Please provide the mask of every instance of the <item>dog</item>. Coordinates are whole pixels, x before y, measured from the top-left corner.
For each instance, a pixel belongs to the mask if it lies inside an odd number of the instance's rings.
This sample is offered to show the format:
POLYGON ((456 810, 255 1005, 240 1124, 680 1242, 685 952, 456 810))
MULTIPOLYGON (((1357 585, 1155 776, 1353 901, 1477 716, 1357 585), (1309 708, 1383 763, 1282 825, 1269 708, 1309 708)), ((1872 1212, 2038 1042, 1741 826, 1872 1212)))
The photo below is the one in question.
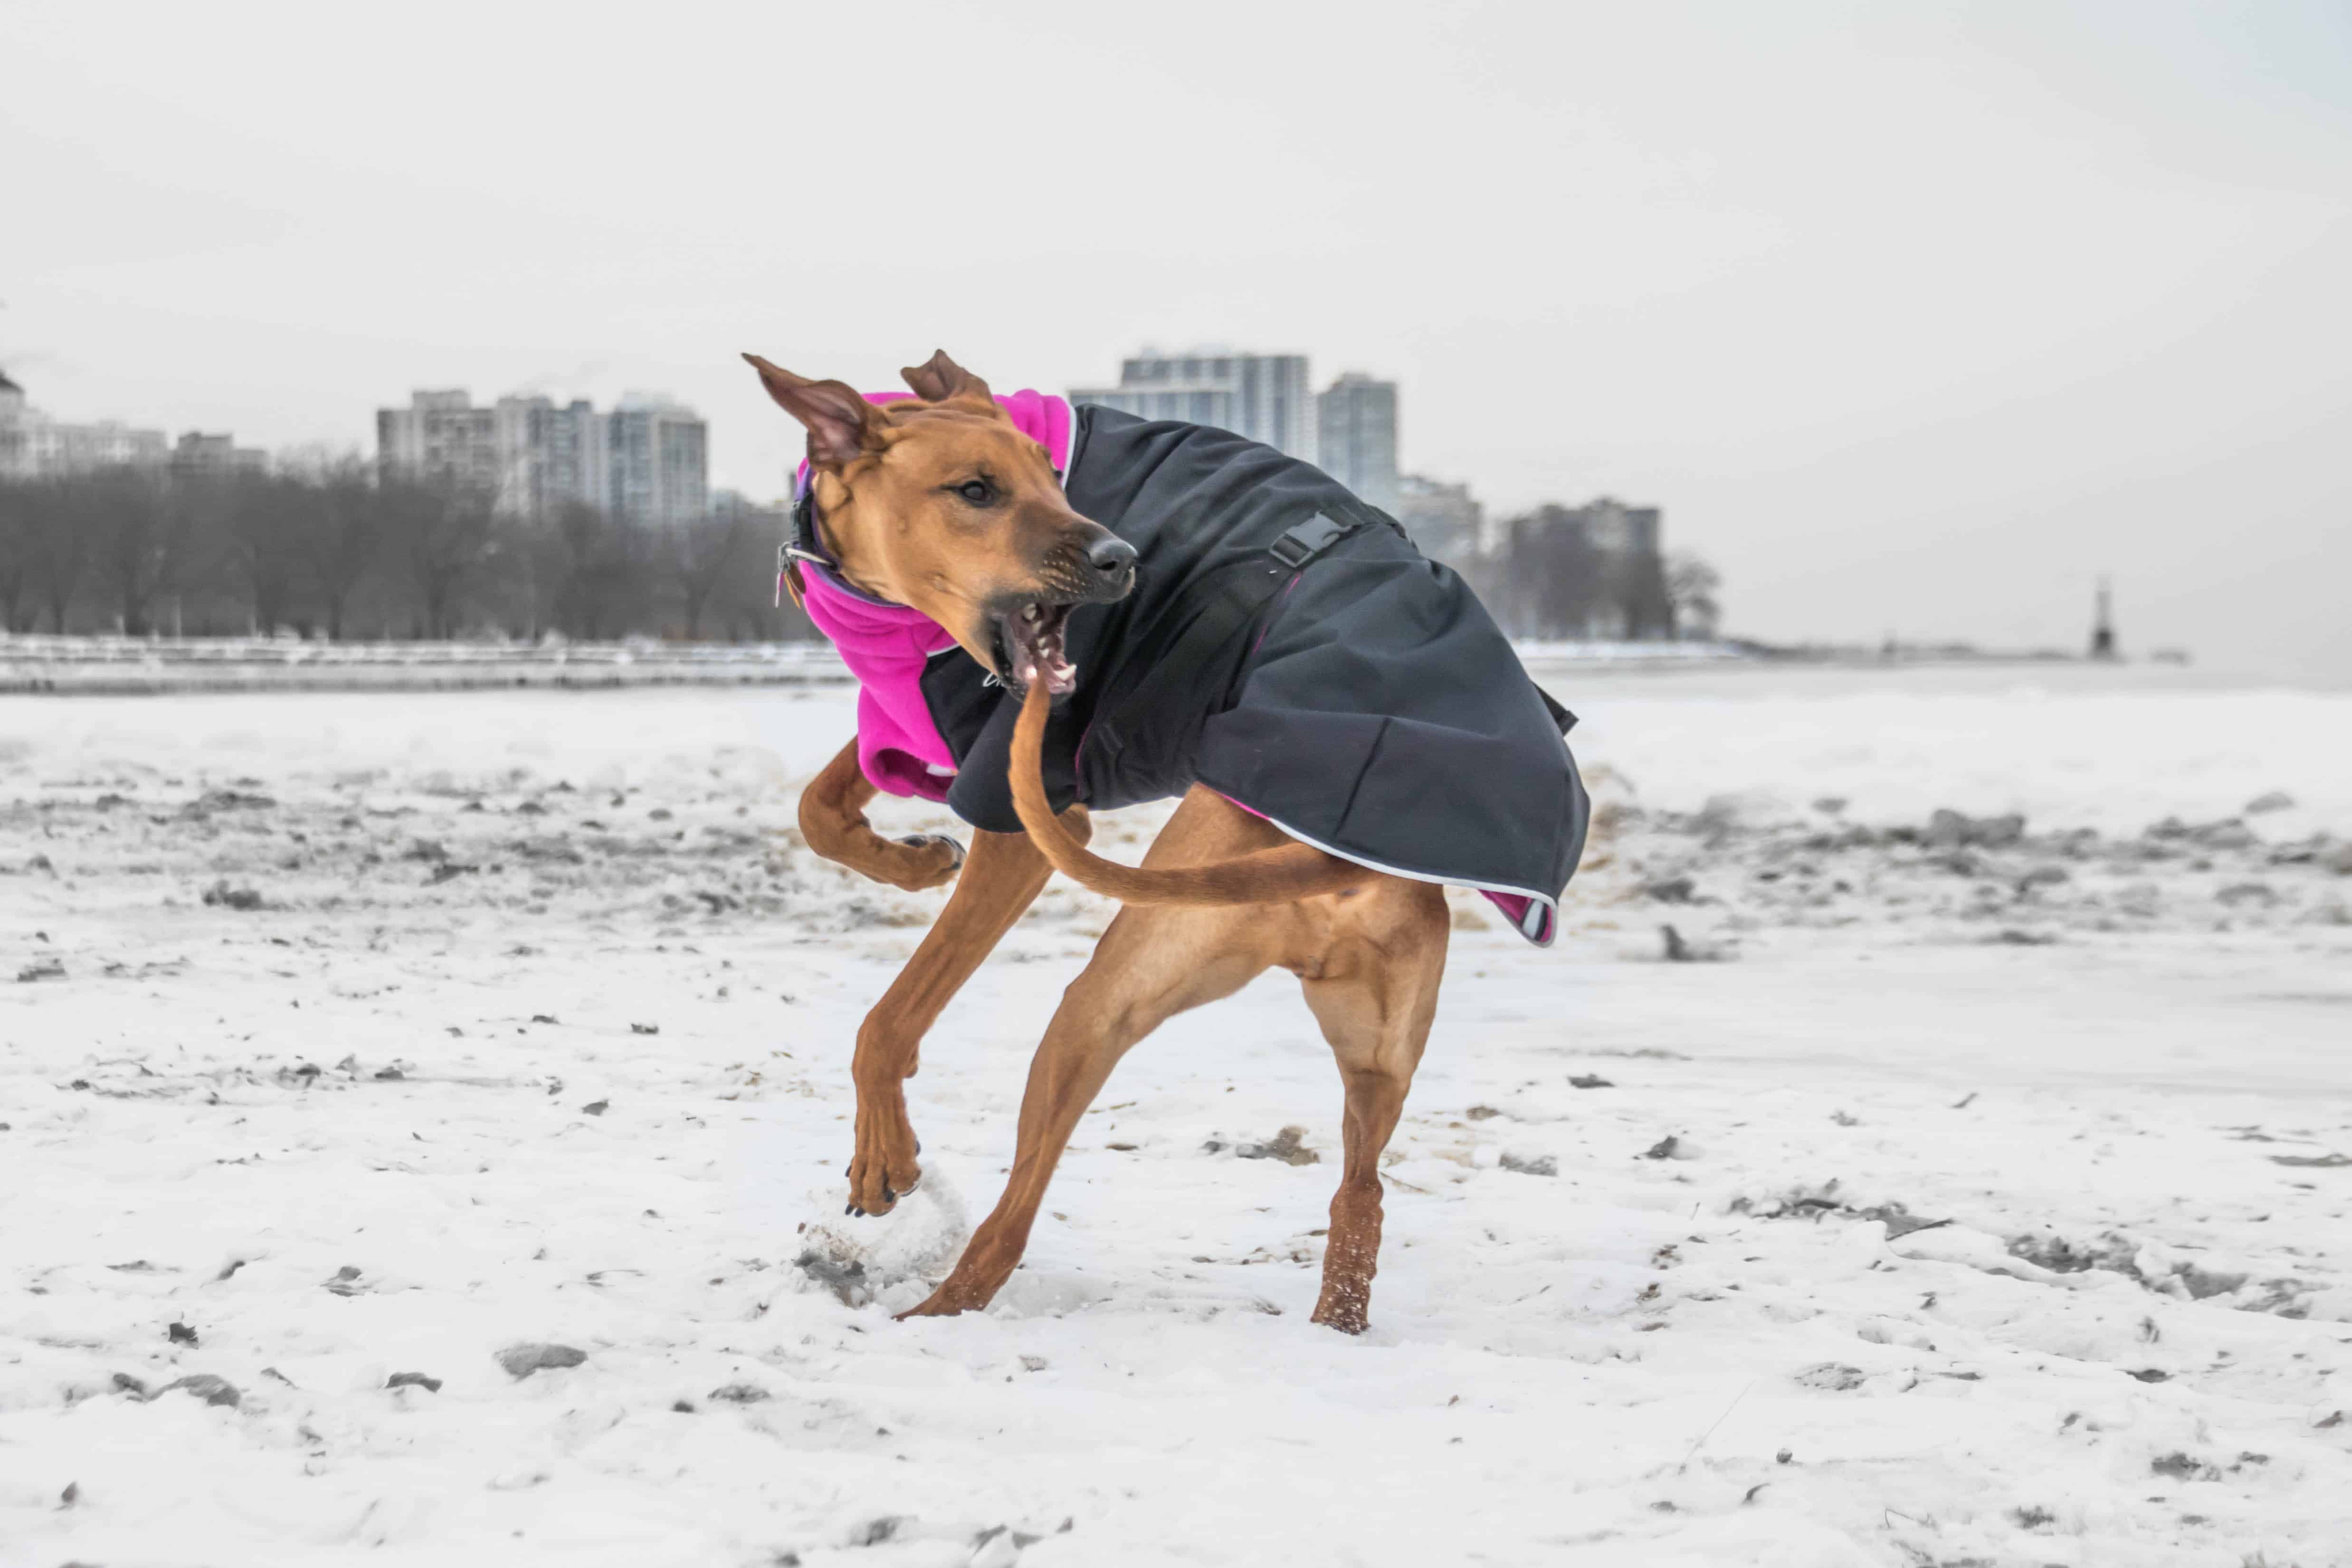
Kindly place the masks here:
POLYGON ((1313 467, 1223 431, 1068 406, 1029 392, 1003 400, 942 352, 902 372, 912 395, 869 395, 746 355, 772 400, 805 428, 807 458, 782 575, 861 678, 859 733, 803 792, 797 821, 812 851, 868 877, 911 892, 955 883, 942 913, 856 1033, 850 1211, 887 1213, 921 1174, 903 1087, 940 1013, 1057 871, 1123 904, 1055 1012, 1031 1066, 1006 1188, 947 1277, 908 1316, 985 1309, 1020 1262, 1058 1157, 1120 1058, 1171 1016, 1227 997, 1269 968, 1295 974, 1340 1070, 1344 1154, 1313 1322, 1352 1334, 1366 1329, 1383 1223, 1380 1158, 1399 1122, 1434 1014, 1452 924, 1442 883, 1485 891, 1531 940, 1548 943, 1589 813, 1557 706, 1537 690, 1466 586, 1413 549, 1398 527, 1313 467), (1136 868, 1090 852, 1090 810, 1171 797, 1180 804, 1136 868), (974 829, 969 851, 944 836, 885 839, 864 812, 881 789, 944 800, 974 829))

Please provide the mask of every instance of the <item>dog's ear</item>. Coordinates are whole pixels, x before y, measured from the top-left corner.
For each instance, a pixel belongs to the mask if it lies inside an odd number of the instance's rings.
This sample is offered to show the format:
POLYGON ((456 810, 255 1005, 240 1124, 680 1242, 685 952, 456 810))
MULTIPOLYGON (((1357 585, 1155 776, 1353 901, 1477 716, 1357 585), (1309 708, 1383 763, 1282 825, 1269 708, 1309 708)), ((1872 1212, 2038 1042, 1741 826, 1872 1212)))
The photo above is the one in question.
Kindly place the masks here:
POLYGON ((845 383, 836 380, 813 381, 794 375, 757 355, 746 352, 742 357, 754 367, 772 398, 808 429, 808 460, 814 465, 840 464, 881 448, 887 418, 879 408, 845 383))
POLYGON ((988 384, 956 363, 942 350, 937 350, 924 365, 903 369, 901 374, 908 387, 928 402, 940 402, 960 396, 975 398, 993 407, 993 398, 988 384))

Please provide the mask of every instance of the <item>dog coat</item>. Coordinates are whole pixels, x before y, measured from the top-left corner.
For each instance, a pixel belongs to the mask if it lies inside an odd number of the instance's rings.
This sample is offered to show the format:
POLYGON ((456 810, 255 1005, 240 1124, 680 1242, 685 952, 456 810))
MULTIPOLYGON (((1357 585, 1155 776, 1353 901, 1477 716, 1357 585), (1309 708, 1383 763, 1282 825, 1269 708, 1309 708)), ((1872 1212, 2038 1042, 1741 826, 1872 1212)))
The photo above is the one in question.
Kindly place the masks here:
MULTIPOLYGON (((1458 574, 1421 556, 1396 524, 1317 468, 1229 432, 1180 422, 1152 421, 1025 392, 999 401, 1017 426, 1046 446, 1072 508, 1137 547, 1136 589, 1119 602, 1076 607, 1064 639, 1079 684, 1048 720, 1042 772, 1051 803, 1106 810, 1176 797, 1202 783, 1293 837, 1373 870, 1481 891, 1537 946, 1553 941, 1559 900, 1582 852, 1590 805, 1562 734, 1571 720, 1535 687, 1500 631, 1458 574)), ((792 551, 804 561, 803 603, 860 681, 858 749, 864 773, 881 790, 940 801, 984 831, 1020 832, 1007 773, 1017 702, 940 627, 915 611, 863 595, 833 571, 818 540, 803 468, 792 551)))

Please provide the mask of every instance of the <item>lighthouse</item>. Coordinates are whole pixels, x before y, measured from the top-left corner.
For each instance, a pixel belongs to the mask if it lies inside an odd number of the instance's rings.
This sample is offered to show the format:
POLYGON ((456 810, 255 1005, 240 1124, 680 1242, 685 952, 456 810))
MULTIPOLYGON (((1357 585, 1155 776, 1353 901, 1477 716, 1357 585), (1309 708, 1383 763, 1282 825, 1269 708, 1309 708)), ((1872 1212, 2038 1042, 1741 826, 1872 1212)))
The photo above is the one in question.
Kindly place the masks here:
POLYGON ((2111 590, 2109 580, 2103 576, 2099 580, 2096 593, 2094 628, 2091 634, 2088 657, 2094 660, 2113 662, 2118 659, 2112 613, 2111 590))

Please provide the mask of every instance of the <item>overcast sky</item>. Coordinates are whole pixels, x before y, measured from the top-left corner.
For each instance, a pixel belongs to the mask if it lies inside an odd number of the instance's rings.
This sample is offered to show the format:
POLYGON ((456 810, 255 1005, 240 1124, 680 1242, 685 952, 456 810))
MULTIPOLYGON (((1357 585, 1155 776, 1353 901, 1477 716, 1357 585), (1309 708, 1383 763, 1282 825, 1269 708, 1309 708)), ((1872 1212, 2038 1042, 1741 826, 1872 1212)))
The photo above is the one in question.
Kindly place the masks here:
POLYGON ((1959 636, 2002 643, 2079 641, 2098 573, 2114 573, 2126 647, 2185 644, 2206 664, 2352 677, 2352 11, 2339 0, 2258 4, 1589 4, 751 5, 10 5, 0 30, 0 362, 53 414, 373 447, 373 410, 424 385, 612 397, 631 387, 670 391, 709 418, 715 482, 772 496, 799 443, 735 353, 879 388, 940 346, 1004 390, 1102 381, 1137 345, 1210 342, 1310 353, 1318 382, 1359 368, 1401 382, 1403 461, 1507 508, 1606 493, 1664 507, 1669 541, 1718 563, 1735 631, 1769 637, 1959 636))

